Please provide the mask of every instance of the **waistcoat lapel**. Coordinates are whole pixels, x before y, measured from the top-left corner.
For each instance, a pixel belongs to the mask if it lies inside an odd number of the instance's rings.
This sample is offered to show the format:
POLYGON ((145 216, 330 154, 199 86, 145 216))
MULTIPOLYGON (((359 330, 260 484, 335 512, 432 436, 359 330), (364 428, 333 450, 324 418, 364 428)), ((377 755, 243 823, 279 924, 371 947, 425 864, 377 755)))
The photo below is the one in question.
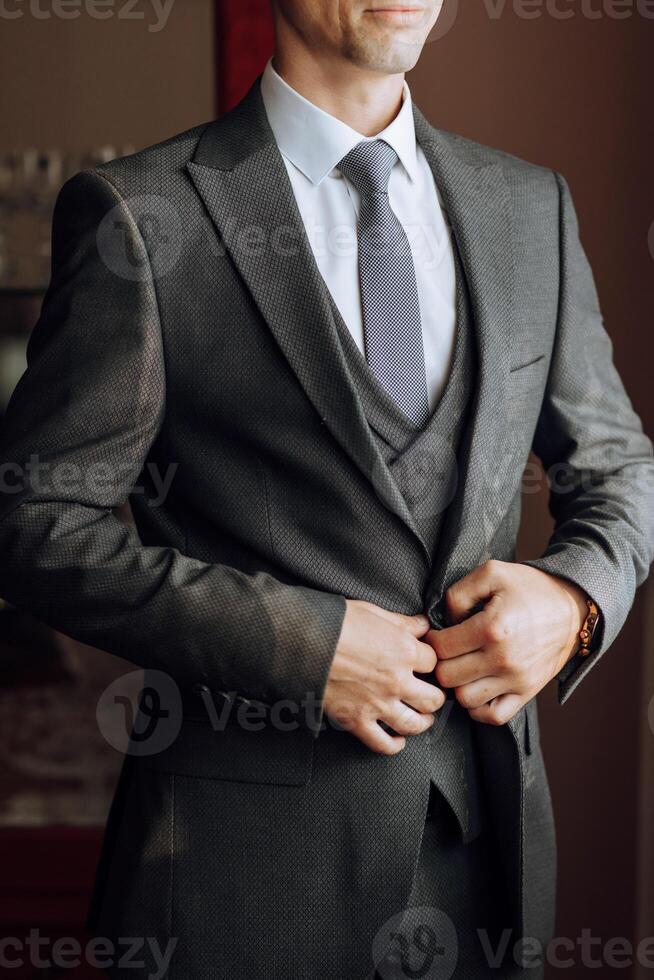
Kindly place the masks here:
POLYGON ((417 429, 383 388, 370 369, 336 307, 332 302, 335 321, 343 349, 366 415, 391 474, 408 505, 429 552, 433 557, 444 514, 457 490, 457 460, 460 438, 468 418, 470 397, 475 386, 475 346, 469 308, 468 293, 459 257, 454 248, 454 259, 456 278, 456 333, 454 350, 450 371, 437 403, 424 428, 417 429))

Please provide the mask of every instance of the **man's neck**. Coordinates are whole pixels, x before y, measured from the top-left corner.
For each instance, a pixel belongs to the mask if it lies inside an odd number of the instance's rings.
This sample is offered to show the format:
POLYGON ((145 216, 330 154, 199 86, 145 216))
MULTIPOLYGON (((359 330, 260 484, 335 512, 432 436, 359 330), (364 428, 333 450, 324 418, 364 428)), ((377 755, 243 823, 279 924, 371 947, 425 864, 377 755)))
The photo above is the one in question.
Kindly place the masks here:
POLYGON ((278 50, 274 55, 273 66, 280 76, 304 98, 365 136, 373 136, 385 129, 401 109, 404 74, 390 75, 363 70, 341 59, 316 58, 301 48, 292 51, 278 50))

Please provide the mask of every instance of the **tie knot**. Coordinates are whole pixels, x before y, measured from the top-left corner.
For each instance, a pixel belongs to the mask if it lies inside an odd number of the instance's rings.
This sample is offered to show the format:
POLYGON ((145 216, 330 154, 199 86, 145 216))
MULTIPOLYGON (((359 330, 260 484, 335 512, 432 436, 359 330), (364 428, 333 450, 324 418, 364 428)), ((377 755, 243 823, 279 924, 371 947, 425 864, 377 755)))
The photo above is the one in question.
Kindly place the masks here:
POLYGON ((398 158, 396 152, 389 144, 382 140, 364 140, 351 149, 337 165, 339 170, 352 182, 362 196, 387 192, 391 172, 398 158))

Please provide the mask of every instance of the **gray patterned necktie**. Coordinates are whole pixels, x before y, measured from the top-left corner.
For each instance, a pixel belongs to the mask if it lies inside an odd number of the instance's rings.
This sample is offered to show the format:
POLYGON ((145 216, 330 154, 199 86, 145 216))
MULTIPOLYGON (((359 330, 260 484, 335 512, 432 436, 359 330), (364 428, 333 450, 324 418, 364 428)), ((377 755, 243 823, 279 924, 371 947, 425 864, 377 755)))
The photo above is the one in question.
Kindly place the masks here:
POLYGON ((416 426, 423 427, 430 415, 422 334, 419 298, 411 248, 404 229, 391 207, 388 195, 388 185, 392 169, 398 158, 394 149, 382 140, 361 141, 337 163, 338 169, 352 182, 361 196, 358 230, 359 276, 363 313, 366 359, 378 381, 416 426))

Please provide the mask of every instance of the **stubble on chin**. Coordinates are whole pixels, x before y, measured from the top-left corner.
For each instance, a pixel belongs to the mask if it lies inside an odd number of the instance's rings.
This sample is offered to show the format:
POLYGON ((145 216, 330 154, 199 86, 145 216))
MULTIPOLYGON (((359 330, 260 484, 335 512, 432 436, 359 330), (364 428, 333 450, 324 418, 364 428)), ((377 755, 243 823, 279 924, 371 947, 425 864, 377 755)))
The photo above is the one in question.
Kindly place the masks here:
POLYGON ((372 30, 361 25, 358 30, 350 30, 344 38, 342 50, 347 60, 361 68, 371 71, 387 74, 399 74, 411 70, 418 61, 425 40, 416 30, 399 35, 391 30, 372 30))

